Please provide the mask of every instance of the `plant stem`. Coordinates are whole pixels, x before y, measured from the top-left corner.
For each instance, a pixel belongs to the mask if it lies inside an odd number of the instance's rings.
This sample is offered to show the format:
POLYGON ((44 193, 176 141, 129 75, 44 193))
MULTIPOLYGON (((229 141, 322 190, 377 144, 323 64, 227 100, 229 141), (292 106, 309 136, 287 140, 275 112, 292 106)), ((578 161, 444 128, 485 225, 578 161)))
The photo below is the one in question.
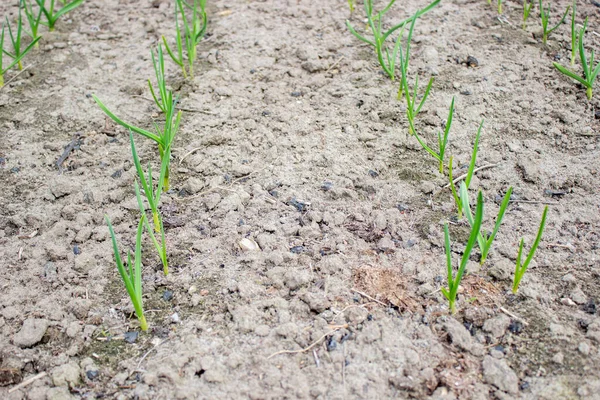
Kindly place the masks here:
POLYGON ((591 102, 592 96, 592 87, 588 87, 586 90, 586 94, 589 101, 590 100, 591 102))
POLYGON ((140 326, 140 327, 142 331, 147 331, 148 329, 148 325, 146 319, 144 315, 143 315, 139 318, 140 326))

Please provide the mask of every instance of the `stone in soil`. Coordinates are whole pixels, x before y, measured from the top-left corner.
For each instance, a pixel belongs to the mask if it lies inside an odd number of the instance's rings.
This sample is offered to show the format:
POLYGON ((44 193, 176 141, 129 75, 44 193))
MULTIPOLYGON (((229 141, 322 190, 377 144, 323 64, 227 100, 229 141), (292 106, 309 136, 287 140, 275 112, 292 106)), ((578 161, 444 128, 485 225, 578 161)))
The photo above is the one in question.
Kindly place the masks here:
POLYGON ((486 356, 483 361, 483 371, 484 379, 486 382, 495 386, 501 390, 515 395, 518 391, 518 378, 514 371, 510 368, 504 359, 497 359, 490 356, 486 356))
POLYGON ((14 335, 13 339, 13 343, 18 346, 24 348, 31 347, 40 342, 49 326, 49 321, 45 319, 28 318, 24 323, 20 331, 14 335))

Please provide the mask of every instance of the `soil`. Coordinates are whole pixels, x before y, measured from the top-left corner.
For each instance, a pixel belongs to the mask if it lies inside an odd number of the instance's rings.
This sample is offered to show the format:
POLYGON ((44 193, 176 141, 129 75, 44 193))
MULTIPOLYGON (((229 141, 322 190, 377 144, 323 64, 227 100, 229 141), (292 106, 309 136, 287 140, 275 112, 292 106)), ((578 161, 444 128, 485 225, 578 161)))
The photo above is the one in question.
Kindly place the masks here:
MULTIPOLYGON (((134 398, 143 399, 225 398, 278 399, 287 398, 600 399, 600 163, 597 97, 588 103, 583 89, 551 67, 554 60, 568 65, 571 33, 567 23, 551 34, 547 45, 542 45, 537 10, 533 12, 526 31, 521 29, 521 4, 508 1, 502 18, 484 1, 446 0, 416 23, 409 73, 424 82, 434 74, 433 90, 418 118, 417 128, 430 144, 444 125, 452 96, 457 103, 447 155, 454 155, 456 176, 466 171, 478 125, 484 119, 477 166, 494 165, 475 174, 471 194, 481 188, 486 202, 484 229, 491 230, 502 196, 511 185, 515 191, 488 260, 480 267, 474 251, 454 316, 449 315, 447 302, 439 290, 446 282, 442 223, 450 221, 455 266, 461 256, 469 230, 465 220, 457 220, 453 199, 435 161, 408 133, 404 103, 395 99, 398 86, 382 73, 372 49, 348 33, 345 22, 348 17, 361 32, 365 25, 361 4, 351 17, 346 1, 286 0, 244 1, 209 1, 209 33, 200 46, 195 78, 184 80, 179 69, 168 60, 168 82, 179 94, 184 114, 173 154, 171 191, 161 198, 172 273, 165 277, 151 244, 145 241, 143 283, 149 331, 142 334, 115 266, 104 215, 111 217, 122 250, 133 248, 138 215, 128 134, 104 115, 91 98, 93 93, 122 118, 148 129, 160 117, 148 94, 147 79, 153 77, 150 49, 162 36, 174 37, 172 2, 164 0, 107 0, 87 2, 58 23, 56 32, 44 34, 39 50, 25 59, 26 72, 9 71, 0 97, 0 254, 4 271, 0 278, 0 398, 6 399, 134 398), (516 296, 510 291, 518 244, 523 236, 528 250, 535 237, 545 203, 550 209, 542 242, 516 296), (243 251, 238 243, 245 238, 258 243, 259 250, 243 251), (70 143, 72 150, 59 168, 56 163, 70 143)), ((578 18, 590 17, 586 45, 598 49, 599 10, 596 2, 578 4, 578 18)), ((426 4, 412 0, 394 4, 383 24, 404 19, 426 4)), ((156 147, 136 136, 139 155, 158 171, 156 147)), ((14 19, 17 0, 0 4, 0 13, 14 19)), ((553 1, 553 22, 570 2, 553 1)))

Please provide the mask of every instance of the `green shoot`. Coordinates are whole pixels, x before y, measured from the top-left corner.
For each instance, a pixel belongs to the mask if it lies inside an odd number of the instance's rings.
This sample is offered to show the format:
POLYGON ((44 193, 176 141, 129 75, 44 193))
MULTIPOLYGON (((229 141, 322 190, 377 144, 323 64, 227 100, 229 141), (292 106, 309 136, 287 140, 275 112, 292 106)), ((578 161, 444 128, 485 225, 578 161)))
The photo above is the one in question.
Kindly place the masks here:
POLYGON ((46 6, 46 0, 35 0, 38 5, 46 18, 46 22, 42 22, 42 24, 48 26, 50 32, 54 31, 55 24, 61 16, 71 11, 81 5, 85 0, 74 0, 65 5, 60 9, 55 11, 55 0, 50 0, 50 4, 48 8, 46 6))
MULTIPOLYGON (((509 203, 513 188, 510 186, 502 202, 496 219, 496 223, 494 229, 491 233, 479 232, 477 239, 478 245, 481 253, 480 264, 483 265, 486 260, 495 238, 502 222, 505 213, 509 203)), ((473 227, 476 221, 473 218, 470 208, 467 187, 463 181, 460 188, 460 197, 463 208, 463 212, 466 216, 471 227, 473 227)))
MULTIPOLYGON (((396 44, 399 45, 400 67, 401 75, 401 79, 399 87, 397 97, 399 101, 404 91, 403 89, 406 83, 409 63, 410 57, 410 46, 415 24, 417 19, 416 15, 420 12, 418 10, 412 20, 407 38, 406 52, 403 55, 403 50, 401 44, 401 40, 403 36, 404 26, 401 30, 396 44)), ((418 84, 418 77, 415 85, 415 89, 417 88, 418 84)), ((433 83, 431 79, 429 83, 433 83)), ((395 61, 395 55, 394 58, 395 61)), ((407 100, 408 103, 408 97, 407 100)))
POLYGON ((9 34, 13 50, 13 54, 3 48, 1 50, 7 55, 13 59, 19 59, 17 65, 20 71, 23 69, 22 60, 22 56, 24 56, 22 46, 22 35, 23 31, 22 18, 21 10, 19 8, 19 15, 17 21, 17 26, 16 31, 14 34, 7 17, 5 19, 9 34))
MULTIPOLYGON (((8 52, 4 50, 0 51, 0 87, 4 87, 4 74, 13 67, 18 64, 22 59, 35 45, 39 41, 40 37, 33 40, 24 50, 20 51, 20 33, 17 33, 18 38, 19 42, 19 55, 17 56, 8 52), (4 53, 5 53, 14 59, 9 63, 7 67, 3 67, 4 56, 3 58, 4 53)), ((0 32, 0 49, 4 49, 5 29, 4 23, 0 32)), ((14 45, 14 38, 11 30, 9 25, 9 32, 14 45)))
POLYGON ((564 22, 567 15, 570 9, 570 6, 568 6, 560 21, 553 27, 549 29, 548 27, 550 16, 550 5, 546 8, 543 7, 542 0, 539 0, 540 15, 542 24, 543 32, 543 44, 546 44, 547 42, 548 35, 559 27, 564 22))
POLYGON ((355 0, 346 0, 348 1, 348 5, 349 7, 350 13, 353 13, 355 9, 355 0))
POLYGON ((117 267, 133 305, 141 327, 142 331, 147 331, 148 327, 146 319, 143 312, 142 287, 142 281, 141 277, 142 273, 141 254, 141 240, 144 226, 143 222, 146 216, 142 215, 137 229, 135 253, 134 259, 131 258, 131 253, 128 253, 127 266, 127 270, 123 264, 119 251, 114 231, 109 218, 105 215, 105 219, 108 226, 112 241, 114 255, 117 267))
MULTIPOLYGON (((170 159, 170 147, 166 149, 166 153, 161 165, 160 177, 157 186, 156 193, 154 189, 151 166, 148 163, 148 173, 146 178, 142 169, 140 161, 136 150, 132 132, 130 130, 130 137, 131 149, 135 167, 145 196, 150 207, 153 218, 154 232, 161 234, 162 244, 159 244, 150 228, 149 224, 146 220, 146 228, 150 235, 154 245, 157 250, 162 262, 165 275, 168 275, 168 266, 166 252, 165 236, 161 216, 158 207, 160 203, 160 199, 165 175, 169 164, 166 160, 170 159)), ((142 201, 140 193, 140 189, 136 180, 135 184, 136 196, 142 215, 145 215, 145 208, 142 201)))
POLYGON ((205 35, 208 23, 207 15, 205 11, 206 0, 194 0, 193 6, 188 4, 183 0, 176 0, 175 8, 176 36, 177 56, 170 48, 165 37, 163 35, 163 42, 168 53, 174 62, 181 67, 185 78, 188 74, 186 71, 183 54, 183 45, 185 43, 189 75, 192 79, 194 75, 193 65, 197 57, 197 46, 205 35), (191 22, 188 22, 185 12, 185 7, 192 9, 192 17, 191 22), (180 13, 183 24, 183 35, 178 22, 180 13))
MULTIPOLYGON (((465 180, 464 180, 467 191, 470 186, 470 183, 474 173, 479 141, 484 121, 483 119, 478 129, 476 136, 472 154, 471 159, 465 180)), ((453 178, 453 174, 452 170, 453 166, 453 157, 450 157, 449 164, 449 178, 451 190, 458 210, 458 218, 461 219, 462 217, 462 210, 463 206, 459 195, 458 194, 453 178)))
POLYGON ((520 282, 530 263, 536 251, 541 240, 542 234, 545 227, 548 208, 546 205, 543 212, 542 218, 538 232, 536 238, 528 255, 523 264, 521 264, 523 248, 524 246, 524 239, 521 239, 516 263, 515 273, 512 290, 515 295, 517 293, 520 282))
POLYGON ((533 5, 533 1, 532 0, 530 1, 524 0, 523 5, 523 10, 522 29, 525 30, 526 28, 526 22, 528 19, 533 5))
MULTIPOLYGON (((392 33, 425 14, 438 5, 441 0, 435 0, 427 6, 412 16, 408 18, 386 31, 382 31, 382 20, 384 15, 392 6, 396 0, 391 0, 383 10, 374 14, 372 0, 364 0, 364 7, 370 29, 373 36, 372 40, 360 35, 353 27, 347 19, 346 24, 351 34, 360 40, 374 47, 375 49, 379 64, 392 81, 395 80, 395 64, 402 35, 399 35, 391 54, 385 43, 386 40, 392 33)), ((405 64, 408 65, 408 59, 405 64)))
MULTIPOLYGON (((444 170, 443 165, 445 155, 445 151, 447 146, 449 133, 451 127, 454 111, 454 96, 451 103, 449 114, 443 134, 443 136, 441 132, 438 132, 438 144, 439 152, 437 152, 428 146, 418 135, 414 126, 414 121, 409 116, 409 127, 410 131, 416 138, 423 148, 437 160, 439 161, 439 169, 442 174, 444 170)), ((407 109, 407 115, 408 113, 408 107, 407 109)))
POLYGON ((156 59, 154 53, 151 49, 152 60, 156 76, 159 95, 161 97, 157 97, 150 79, 148 79, 148 85, 152 96, 157 106, 163 113, 167 114, 170 107, 173 107, 173 100, 172 92, 167 90, 166 86, 165 77, 164 59, 161 44, 158 44, 157 55, 156 59))
POLYGON ((587 24, 587 18, 584 25, 581 29, 578 36, 579 48, 579 54, 583 69, 583 77, 580 76, 566 68, 556 62, 553 63, 554 67, 560 71, 560 72, 582 84, 586 89, 586 93, 588 100, 592 100, 593 90, 593 86, 597 76, 600 71, 600 62, 594 66, 594 52, 592 48, 589 63, 588 62, 584 47, 584 37, 587 24))
MULTIPOLYGON (((41 36, 38 33, 41 22, 41 18, 43 13, 41 7, 38 7, 39 9, 36 16, 33 10, 33 4, 28 4, 27 0, 22 0, 21 6, 24 10, 31 31, 27 33, 29 34, 33 41, 41 36)), ((39 42, 36 42, 35 47, 36 49, 39 48, 39 42)))
MULTIPOLYGON (((576 52, 577 48, 578 33, 576 29, 575 19, 576 13, 576 0, 573 0, 571 18, 571 66, 575 65, 576 52)), ((587 20, 586 18, 586 22, 587 24, 587 20)))
POLYGON ((502 14, 502 0, 497 0, 497 6, 498 14, 502 14))
POLYGON ((455 302, 461 280, 470 256, 478 236, 480 230, 483 217, 483 212, 484 206, 482 194, 483 193, 479 192, 474 223, 472 226, 471 231, 466 247, 464 251, 456 277, 453 277, 453 270, 451 257, 450 240, 449 232, 447 223, 444 224, 445 248, 447 263, 447 274, 448 288, 441 288, 441 291, 449 302, 449 307, 451 314, 456 314, 456 309, 455 302))
POLYGON ((170 151, 166 153, 166 149, 170 149, 179 127, 182 112, 180 110, 175 116, 175 104, 171 107, 167 109, 166 120, 162 132, 155 123, 155 134, 149 131, 130 124, 120 119, 113 113, 94 95, 92 95, 93 99, 104 112, 108 116, 116 123, 132 131, 152 140, 157 143, 161 160, 161 165, 166 165, 166 171, 162 188, 165 192, 169 190, 169 175, 170 151))

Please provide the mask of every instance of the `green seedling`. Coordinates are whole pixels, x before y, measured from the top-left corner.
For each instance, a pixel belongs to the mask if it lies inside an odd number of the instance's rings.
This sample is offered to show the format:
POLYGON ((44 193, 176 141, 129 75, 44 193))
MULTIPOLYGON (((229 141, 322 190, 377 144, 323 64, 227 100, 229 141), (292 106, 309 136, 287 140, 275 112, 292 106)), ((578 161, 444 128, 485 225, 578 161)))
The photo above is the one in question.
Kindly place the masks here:
POLYGON ((391 54, 389 50, 385 44, 386 40, 392 33, 425 14, 438 5, 441 0, 435 0, 427 6, 419 11, 414 15, 385 31, 382 30, 382 20, 384 15, 392 6, 396 0, 391 0, 383 10, 374 14, 372 0, 364 0, 364 7, 368 23, 373 39, 369 39, 359 34, 350 23, 347 19, 346 25, 351 33, 360 40, 374 47, 377 55, 378 61, 385 73, 389 76, 391 80, 395 80, 395 64, 402 35, 399 35, 391 54))
MULTIPOLYGON (((571 66, 575 66, 575 61, 577 49, 578 33, 576 29, 575 17, 576 15, 576 0, 573 0, 571 16, 571 66)), ((587 18, 586 21, 587 24, 587 18)))
MULTIPOLYGON (((30 32, 28 32, 29 36, 34 40, 41 37, 38 33, 41 20, 43 12, 41 7, 38 7, 38 12, 34 14, 33 5, 29 4, 27 0, 22 0, 21 4, 21 8, 23 8, 27 19, 29 24, 30 32)), ((39 48, 39 42, 35 42, 35 49, 39 48)))
POLYGON ((21 11, 19 9, 19 15, 17 21, 17 27, 14 34, 7 17, 5 20, 8 28, 9 35, 11 42, 13 51, 12 53, 6 50, 2 47, 2 52, 10 57, 14 60, 18 60, 17 63, 19 70, 23 70, 22 59, 26 53, 30 51, 35 45, 39 39, 32 41, 32 43, 24 49, 22 47, 22 36, 23 32, 22 17, 21 11))
POLYGON ((588 62, 584 47, 584 37, 587 24, 587 18, 586 22, 579 32, 578 39, 579 54, 583 69, 583 78, 570 70, 555 62, 553 64, 555 68, 565 75, 575 80, 583 85, 586 89, 586 95, 589 101, 592 99, 593 91, 593 86, 597 76, 600 71, 600 62, 594 66, 594 52, 592 48, 589 61, 588 62))
POLYGON ((542 234, 545 227, 548 208, 548 206, 545 206, 542 217, 539 229, 536 238, 528 255, 523 264, 521 264, 523 248, 524 246, 524 238, 521 239, 517 258, 516 263, 515 273, 513 283, 512 291, 515 295, 517 293, 520 282, 530 263, 538 247, 541 240, 542 234))
MULTIPOLYGON (((20 36, 19 39, 19 55, 17 56, 8 52, 4 50, 0 51, 0 87, 4 87, 4 74, 13 67, 18 64, 22 59, 33 47, 39 40, 39 37, 33 40, 24 50, 20 51, 20 36), (10 63, 5 68, 3 63, 5 58, 3 57, 5 53, 14 59, 10 63)), ((4 23, 0 32, 0 49, 4 49, 5 29, 4 23)), ((9 25, 10 36, 14 46, 14 38, 11 30, 9 25)))
POLYGON ((355 9, 355 0, 346 0, 348 1, 348 5, 349 7, 350 13, 353 13, 355 9))
POLYGON ((50 0, 50 4, 49 7, 46 7, 46 0, 35 0, 42 12, 46 18, 46 22, 42 22, 42 24, 47 26, 51 32, 53 31, 56 23, 60 17, 71 11, 81 5, 85 0, 74 0, 66 4, 58 10, 55 10, 55 0, 50 0))
POLYGON ((547 42, 548 35, 558 28, 564 22, 567 15, 570 9, 570 6, 568 6, 560 21, 553 27, 549 29, 548 27, 550 16, 550 3, 547 8, 543 8, 542 0, 539 0, 540 15, 542 24, 543 32, 543 44, 546 44, 547 42))
MULTIPOLYGON (((483 119, 478 129, 476 136, 472 154, 471 159, 467 173, 464 181, 467 191, 470 186, 470 183, 473 176, 476 162, 479 141, 484 121, 483 119)), ((453 157, 450 157, 449 164, 449 180, 451 189, 458 211, 458 218, 462 220, 462 209, 463 207, 460 196, 458 194, 453 178, 453 172, 452 168, 453 162, 453 157)))
MULTIPOLYGON (((405 92, 404 88, 407 84, 408 69, 410 58, 410 46, 415 25, 419 11, 418 10, 411 22, 407 38, 406 50, 404 54, 401 43, 402 36, 403 38, 404 26, 401 30, 398 39, 397 44, 399 44, 400 67, 401 79, 397 97, 399 101, 403 95, 401 94, 405 92)), ((415 90, 417 89, 418 83, 418 76, 415 85, 415 90)), ((407 104, 409 101, 408 96, 407 98, 407 104)), ((431 79, 429 83, 432 83, 431 79)))
POLYGON ((161 44, 158 44, 157 56, 154 55, 154 51, 151 50, 151 55, 156 77, 157 81, 158 91, 159 96, 157 96, 150 79, 148 79, 148 85, 152 96, 157 106, 163 113, 168 114, 171 107, 173 107, 173 97, 171 91, 167 90, 166 85, 165 77, 164 58, 161 44))
MULTIPOLYGON (((486 260, 495 238, 498 232, 507 208, 509 203, 513 188, 511 186, 504 197, 499 210, 494 228, 494 230, 490 233, 482 232, 480 231, 477 237, 478 245, 481 253, 480 264, 483 265, 486 260)), ((460 198, 463 208, 463 212, 466 216, 470 226, 474 226, 475 221, 471 212, 468 195, 467 187, 463 181, 460 187, 460 198)))
POLYGON ((136 315, 140 323, 141 331, 147 331, 148 327, 146 319, 143 312, 142 285, 141 242, 145 217, 143 214, 137 227, 135 254, 132 261, 131 252, 128 252, 127 263, 127 269, 123 264, 118 247, 114 231, 109 218, 105 215, 105 219, 108 226, 112 241, 113 249, 116 265, 134 307, 136 315))
POLYGON ((534 3, 531 1, 524 0, 523 5, 523 10, 522 29, 525 30, 526 28, 526 22, 528 19, 534 3))
POLYGON ((169 191, 169 176, 170 152, 165 151, 170 148, 179 128, 182 112, 179 110, 175 116, 175 107, 176 99, 173 103, 172 107, 168 107, 164 126, 162 130, 154 123, 156 133, 134 126, 120 119, 113 113, 94 95, 92 95, 93 99, 104 112, 108 116, 116 123, 128 129, 156 142, 158 146, 162 166, 166 164, 166 171, 162 188, 164 192, 169 191))
POLYGON ((438 144, 439 152, 437 152, 428 146, 418 135, 414 126, 414 121, 409 117, 409 127, 410 131, 416 138, 423 148, 437 160, 439 161, 439 169, 442 174, 444 170, 443 165, 445 155, 445 151, 447 146, 449 133, 451 127, 454 111, 454 96, 451 103, 449 114, 443 134, 443 136, 441 132, 438 132, 438 144))
POLYGON ((502 14, 502 5, 503 1, 502 0, 498 0, 497 3, 497 8, 498 14, 502 14))
POLYGON ((181 67, 184 77, 187 77, 189 71, 189 76, 193 78, 194 74, 193 66, 197 56, 197 46, 204 37, 208 24, 207 15, 205 11, 206 0, 193 0, 193 5, 190 5, 183 0, 176 0, 175 6, 176 38, 176 48, 177 54, 174 53, 169 46, 165 37, 162 37, 166 50, 174 62, 181 67), (185 7, 192 10, 192 17, 191 22, 188 22, 185 12, 185 7), (186 70, 183 53, 184 43, 187 57, 188 73, 186 70), (179 23, 179 14, 183 23, 183 33, 179 23))
MULTIPOLYGON (((151 166, 148 163, 148 170, 147 179, 144 173, 137 153, 133 137, 133 133, 130 130, 130 137, 131 149, 135 167, 147 201, 150 207, 153 218, 154 230, 156 233, 161 235, 161 243, 159 244, 146 219, 146 228, 158 253, 163 265, 164 274, 168 276, 168 265, 166 253, 166 248, 165 233, 163 227, 162 218, 158 207, 160 203, 160 199, 165 175, 168 167, 168 163, 164 161, 161 165, 161 169, 156 191, 154 189, 151 166)), ((145 208, 141 197, 139 185, 136 180, 135 185, 136 196, 140 210, 142 215, 145 215, 145 208)), ((166 149, 165 160, 170 159, 170 147, 166 149)))
POLYGON ((482 194, 483 193, 479 192, 474 223, 471 228, 471 232, 460 263, 456 276, 454 278, 450 245, 450 236, 447 222, 444 225, 445 247, 447 266, 447 274, 448 288, 441 288, 441 291, 449 302, 449 307, 451 314, 456 314, 456 309, 455 302, 461 280, 463 276, 471 253, 478 237, 483 217, 483 212, 484 206, 482 194))
MULTIPOLYGON (((430 78, 425 90, 422 96, 421 100, 417 105, 418 89, 418 75, 416 78, 412 93, 409 91, 405 76, 403 72, 402 82, 401 84, 404 89, 404 94, 407 100, 407 115, 408 119, 414 121, 417 115, 422 108, 430 92, 434 79, 433 77, 430 78)), ((411 132, 412 135, 412 129, 411 132)))

